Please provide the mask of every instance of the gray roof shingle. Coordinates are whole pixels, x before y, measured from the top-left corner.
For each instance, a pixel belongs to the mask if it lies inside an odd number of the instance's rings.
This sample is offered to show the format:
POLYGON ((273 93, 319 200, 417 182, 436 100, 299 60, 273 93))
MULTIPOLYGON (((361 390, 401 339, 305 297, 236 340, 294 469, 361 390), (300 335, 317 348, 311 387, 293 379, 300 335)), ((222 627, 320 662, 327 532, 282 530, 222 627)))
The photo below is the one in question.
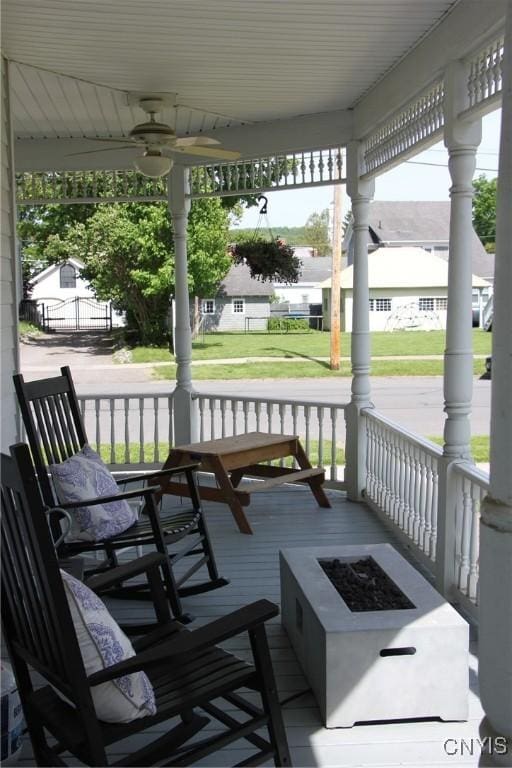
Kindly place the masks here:
POLYGON ((251 277, 249 267, 243 263, 239 265, 233 265, 220 285, 219 294, 227 296, 270 296, 274 294, 274 289, 272 283, 263 282, 251 277))
MULTIPOLYGON (((429 245, 448 245, 450 224, 450 201, 375 201, 370 204, 369 223, 369 244, 379 243, 387 245, 429 245)), ((473 230, 472 237, 472 273, 492 281, 494 272, 494 256, 486 252, 479 238, 473 230)), ((448 252, 436 252, 443 258, 448 258, 448 252)))

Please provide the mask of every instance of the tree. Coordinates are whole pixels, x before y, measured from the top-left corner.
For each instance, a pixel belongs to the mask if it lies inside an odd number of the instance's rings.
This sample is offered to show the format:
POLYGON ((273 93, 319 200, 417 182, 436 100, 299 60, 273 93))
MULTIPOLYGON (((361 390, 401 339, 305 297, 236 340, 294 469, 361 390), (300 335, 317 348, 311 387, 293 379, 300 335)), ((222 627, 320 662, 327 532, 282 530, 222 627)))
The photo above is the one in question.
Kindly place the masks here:
POLYGON ((473 225, 476 232, 485 248, 488 252, 494 252, 495 248, 496 226, 496 209, 497 187, 497 178, 490 180, 483 175, 480 176, 472 182, 475 190, 473 201, 473 225))
POLYGON ((304 230, 306 244, 311 246, 319 256, 326 256, 331 254, 331 247, 329 235, 329 210, 325 209, 320 213, 312 213, 307 220, 304 230))
MULTIPOLYGON (((166 338, 166 321, 170 296, 174 291, 174 250, 172 221, 165 203, 122 203, 96 206, 94 212, 84 221, 78 221, 61 233, 49 236, 44 253, 51 262, 73 255, 86 263, 81 273, 90 283, 98 298, 102 300, 112 299, 116 308, 126 311, 130 325, 137 330, 139 339, 144 344, 162 344, 166 338)), ((219 199, 193 201, 189 221, 189 281, 191 293, 206 295, 212 293, 229 268, 231 262, 227 251, 228 213, 219 199)))

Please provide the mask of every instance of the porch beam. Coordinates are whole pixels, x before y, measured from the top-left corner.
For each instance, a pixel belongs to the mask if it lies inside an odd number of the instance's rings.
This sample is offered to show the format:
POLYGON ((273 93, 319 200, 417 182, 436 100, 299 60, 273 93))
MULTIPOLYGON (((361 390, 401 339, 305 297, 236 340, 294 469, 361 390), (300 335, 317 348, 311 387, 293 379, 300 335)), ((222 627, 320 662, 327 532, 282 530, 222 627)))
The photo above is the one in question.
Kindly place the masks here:
POLYGON ((176 164, 169 175, 169 207, 172 215, 175 247, 175 325, 173 329, 173 341, 177 367, 176 376, 176 385, 173 396, 174 402, 174 438, 177 445, 195 442, 198 438, 197 400, 193 399, 194 391, 192 381, 192 338, 190 322, 187 246, 187 224, 191 203, 188 197, 189 187, 189 170, 176 164))
MULTIPOLYGON (((352 338, 351 351, 352 375, 351 401, 346 410, 346 477, 348 497, 353 500, 361 500, 366 486, 366 452, 367 440, 365 420, 361 413, 362 409, 371 406, 370 364, 371 360, 369 322, 368 238, 369 206, 374 193, 374 180, 361 180, 363 168, 362 154, 363 146, 358 142, 350 142, 347 148, 347 192, 351 199, 352 207, 354 239, 352 338)), ((340 297, 331 296, 331 301, 340 301, 340 297)))
POLYGON ((491 456, 489 494, 482 504, 480 534, 480 604, 479 631, 481 700, 492 729, 508 739, 508 758, 512 755, 512 390, 512 315, 510 305, 512 278, 511 244, 512 240, 512 86, 512 7, 509 5, 505 43, 505 57, 503 87, 503 99, 497 205, 496 247, 492 359, 490 452, 491 456))

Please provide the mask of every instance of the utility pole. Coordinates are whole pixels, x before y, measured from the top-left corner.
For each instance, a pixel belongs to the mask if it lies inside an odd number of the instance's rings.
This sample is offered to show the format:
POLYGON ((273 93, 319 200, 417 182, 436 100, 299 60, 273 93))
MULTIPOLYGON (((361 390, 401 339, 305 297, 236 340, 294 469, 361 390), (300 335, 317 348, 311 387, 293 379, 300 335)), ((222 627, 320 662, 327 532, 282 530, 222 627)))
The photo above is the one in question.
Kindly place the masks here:
POLYGON ((330 336, 330 366, 331 370, 339 370, 340 366, 340 319, 341 281, 342 227, 343 184, 334 184, 332 257, 331 295, 330 336))

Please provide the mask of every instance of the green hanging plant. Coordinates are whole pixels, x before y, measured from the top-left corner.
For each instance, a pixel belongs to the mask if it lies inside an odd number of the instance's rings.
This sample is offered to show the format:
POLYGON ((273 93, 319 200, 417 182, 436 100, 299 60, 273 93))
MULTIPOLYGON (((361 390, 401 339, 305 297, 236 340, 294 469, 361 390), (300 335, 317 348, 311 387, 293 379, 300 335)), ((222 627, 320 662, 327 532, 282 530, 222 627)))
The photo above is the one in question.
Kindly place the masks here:
POLYGON ((249 267, 251 276, 261 281, 292 283, 297 283, 299 279, 301 263, 299 258, 294 255, 293 248, 287 245, 280 239, 267 240, 262 238, 256 238, 252 240, 235 244, 231 249, 234 264, 245 264, 249 267))

